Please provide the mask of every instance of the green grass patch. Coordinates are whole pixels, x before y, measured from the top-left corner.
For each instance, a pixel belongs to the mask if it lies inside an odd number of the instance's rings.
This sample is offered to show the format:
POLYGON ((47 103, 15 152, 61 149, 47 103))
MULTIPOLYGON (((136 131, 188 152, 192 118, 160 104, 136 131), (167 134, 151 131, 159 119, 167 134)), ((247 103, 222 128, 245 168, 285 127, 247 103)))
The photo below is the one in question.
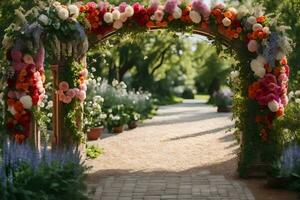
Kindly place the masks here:
POLYGON ((91 159, 95 159, 101 155, 102 153, 103 155, 103 148, 100 148, 93 145, 89 146, 87 146, 86 152, 86 156, 91 159))
POLYGON ((197 94, 196 96, 195 94, 195 99, 203 101, 208 102, 208 101, 210 97, 208 94, 197 94))

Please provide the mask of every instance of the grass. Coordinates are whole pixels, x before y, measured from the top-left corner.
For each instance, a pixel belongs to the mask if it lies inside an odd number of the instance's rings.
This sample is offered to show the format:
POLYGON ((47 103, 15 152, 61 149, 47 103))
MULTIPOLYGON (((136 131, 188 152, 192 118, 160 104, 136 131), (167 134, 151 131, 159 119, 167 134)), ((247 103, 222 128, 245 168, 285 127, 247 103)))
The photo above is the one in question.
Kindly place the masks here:
POLYGON ((95 159, 101 155, 102 153, 103 155, 103 148, 100 148, 93 145, 89 146, 88 146, 86 150, 86 156, 91 159, 95 159))
POLYGON ((208 94, 197 94, 196 96, 195 94, 195 99, 206 102, 208 102, 208 101, 210 97, 208 94))
POLYGON ((158 101, 158 105, 162 106, 163 105, 170 105, 174 104, 181 103, 183 102, 183 98, 177 96, 173 96, 169 98, 160 98, 158 101))

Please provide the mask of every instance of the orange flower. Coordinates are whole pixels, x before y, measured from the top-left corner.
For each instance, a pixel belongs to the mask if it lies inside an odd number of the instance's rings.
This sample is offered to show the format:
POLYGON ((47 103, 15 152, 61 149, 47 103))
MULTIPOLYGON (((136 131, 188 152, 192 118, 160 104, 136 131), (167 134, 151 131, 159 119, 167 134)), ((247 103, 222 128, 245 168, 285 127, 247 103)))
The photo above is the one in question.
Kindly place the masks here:
POLYGON ((24 139, 25 141, 25 136, 22 134, 17 133, 17 134, 14 135, 14 139, 19 143, 23 143, 24 139))
POLYGON ((282 66, 283 65, 287 65, 288 63, 287 58, 285 56, 281 61, 282 66))
POLYGON ((226 11, 224 14, 224 16, 230 19, 233 19, 233 13, 229 11, 226 11))
POLYGON ((261 31, 259 32, 258 33, 258 37, 259 39, 263 39, 265 36, 263 32, 261 31))
POLYGON ((278 111, 276 113, 276 117, 280 117, 284 115, 284 107, 280 107, 278 111))
POLYGON ((277 75, 277 77, 281 74, 282 68, 283 67, 275 67, 274 70, 274 72, 273 72, 276 77, 277 75))
POLYGON ((21 102, 17 101, 14 105, 15 110, 18 112, 22 112, 24 109, 23 104, 21 102))
POLYGON ((264 16, 259 16, 261 17, 257 17, 257 22, 260 23, 264 23, 266 19, 266 17, 264 16))
POLYGON ((154 27, 155 25, 152 21, 148 21, 146 25, 148 28, 154 27))
POLYGON ((248 91, 248 95, 251 99, 255 99, 255 95, 257 90, 258 90, 260 86, 258 82, 254 82, 253 84, 249 86, 248 91))

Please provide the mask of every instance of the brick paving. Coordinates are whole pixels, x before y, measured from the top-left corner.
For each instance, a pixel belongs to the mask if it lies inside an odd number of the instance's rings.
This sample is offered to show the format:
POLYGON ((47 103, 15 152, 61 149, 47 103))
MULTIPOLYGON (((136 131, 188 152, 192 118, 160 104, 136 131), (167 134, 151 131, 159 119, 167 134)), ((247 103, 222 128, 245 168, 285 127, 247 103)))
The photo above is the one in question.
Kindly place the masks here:
POLYGON ((211 175, 209 171, 200 171, 197 173, 185 173, 165 172, 153 173, 138 172, 125 175, 108 176, 100 178, 98 183, 90 184, 89 188, 90 198, 97 200, 176 200, 250 200, 254 200, 254 197, 244 184, 236 181, 228 180, 221 175, 211 175))
POLYGON ((235 177, 237 159, 236 154, 238 148, 232 132, 225 132, 233 126, 230 113, 217 113, 215 108, 196 101, 186 101, 181 104, 160 107, 157 116, 150 120, 146 120, 143 125, 133 130, 127 131, 119 135, 105 135, 105 139, 90 143, 104 148, 104 154, 95 160, 88 160, 87 164, 93 167, 89 176, 89 192, 92 199, 103 200, 163 200, 171 199, 186 200, 190 199, 209 200, 251 200, 255 198, 244 184, 224 177, 235 177))

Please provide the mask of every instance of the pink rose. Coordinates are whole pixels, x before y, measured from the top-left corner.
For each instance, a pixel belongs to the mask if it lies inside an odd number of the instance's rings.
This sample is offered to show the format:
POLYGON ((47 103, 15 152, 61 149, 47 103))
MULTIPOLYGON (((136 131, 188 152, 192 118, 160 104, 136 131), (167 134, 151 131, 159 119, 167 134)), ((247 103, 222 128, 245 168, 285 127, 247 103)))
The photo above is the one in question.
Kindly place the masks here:
POLYGON ((81 90, 87 91, 87 87, 86 83, 84 83, 80 85, 79 88, 81 90))
POLYGON ((88 70, 86 68, 80 72, 80 76, 87 77, 88 75, 88 70))
POLYGON ((62 101, 62 99, 63 99, 65 95, 63 91, 62 90, 58 90, 57 93, 59 97, 59 100, 62 101))
POLYGON ((154 14, 154 17, 156 21, 161 22, 163 20, 164 12, 161 10, 156 10, 154 14))
POLYGON ((72 99, 71 97, 67 96, 65 96, 62 101, 63 101, 63 103, 67 104, 71 103, 72 99))
POLYGON ((288 81, 288 76, 285 74, 280 74, 278 78, 279 83, 284 83, 288 81))
POLYGON ((281 103, 285 106, 288 104, 289 100, 287 96, 288 95, 285 95, 281 96, 280 100, 281 98, 281 103))
POLYGON ((59 86, 59 90, 65 91, 64 92, 69 90, 69 84, 66 82, 64 81, 60 83, 59 86))
POLYGON ((20 51, 16 50, 12 50, 11 53, 12 60, 15 62, 19 62, 17 63, 21 62, 22 57, 22 53, 20 51))
POLYGON ((64 101, 62 100, 66 98, 64 97, 66 97, 64 93, 59 93, 59 101, 64 101))
POLYGON ((127 8, 127 3, 126 2, 122 2, 119 6, 119 10, 121 13, 125 12, 126 6, 127 8))
POLYGON ((73 89, 69 89, 66 94, 68 96, 72 98, 74 98, 76 96, 77 92, 73 89))
POLYGON ((255 52, 258 50, 258 44, 256 40, 250 40, 250 42, 248 44, 248 49, 249 51, 254 53, 255 52))
POLYGON ((81 90, 77 93, 76 97, 82 102, 86 99, 86 92, 82 90, 81 90))
POLYGON ((24 63, 29 64, 35 64, 33 59, 31 55, 25 54, 23 57, 23 59, 24 63))

